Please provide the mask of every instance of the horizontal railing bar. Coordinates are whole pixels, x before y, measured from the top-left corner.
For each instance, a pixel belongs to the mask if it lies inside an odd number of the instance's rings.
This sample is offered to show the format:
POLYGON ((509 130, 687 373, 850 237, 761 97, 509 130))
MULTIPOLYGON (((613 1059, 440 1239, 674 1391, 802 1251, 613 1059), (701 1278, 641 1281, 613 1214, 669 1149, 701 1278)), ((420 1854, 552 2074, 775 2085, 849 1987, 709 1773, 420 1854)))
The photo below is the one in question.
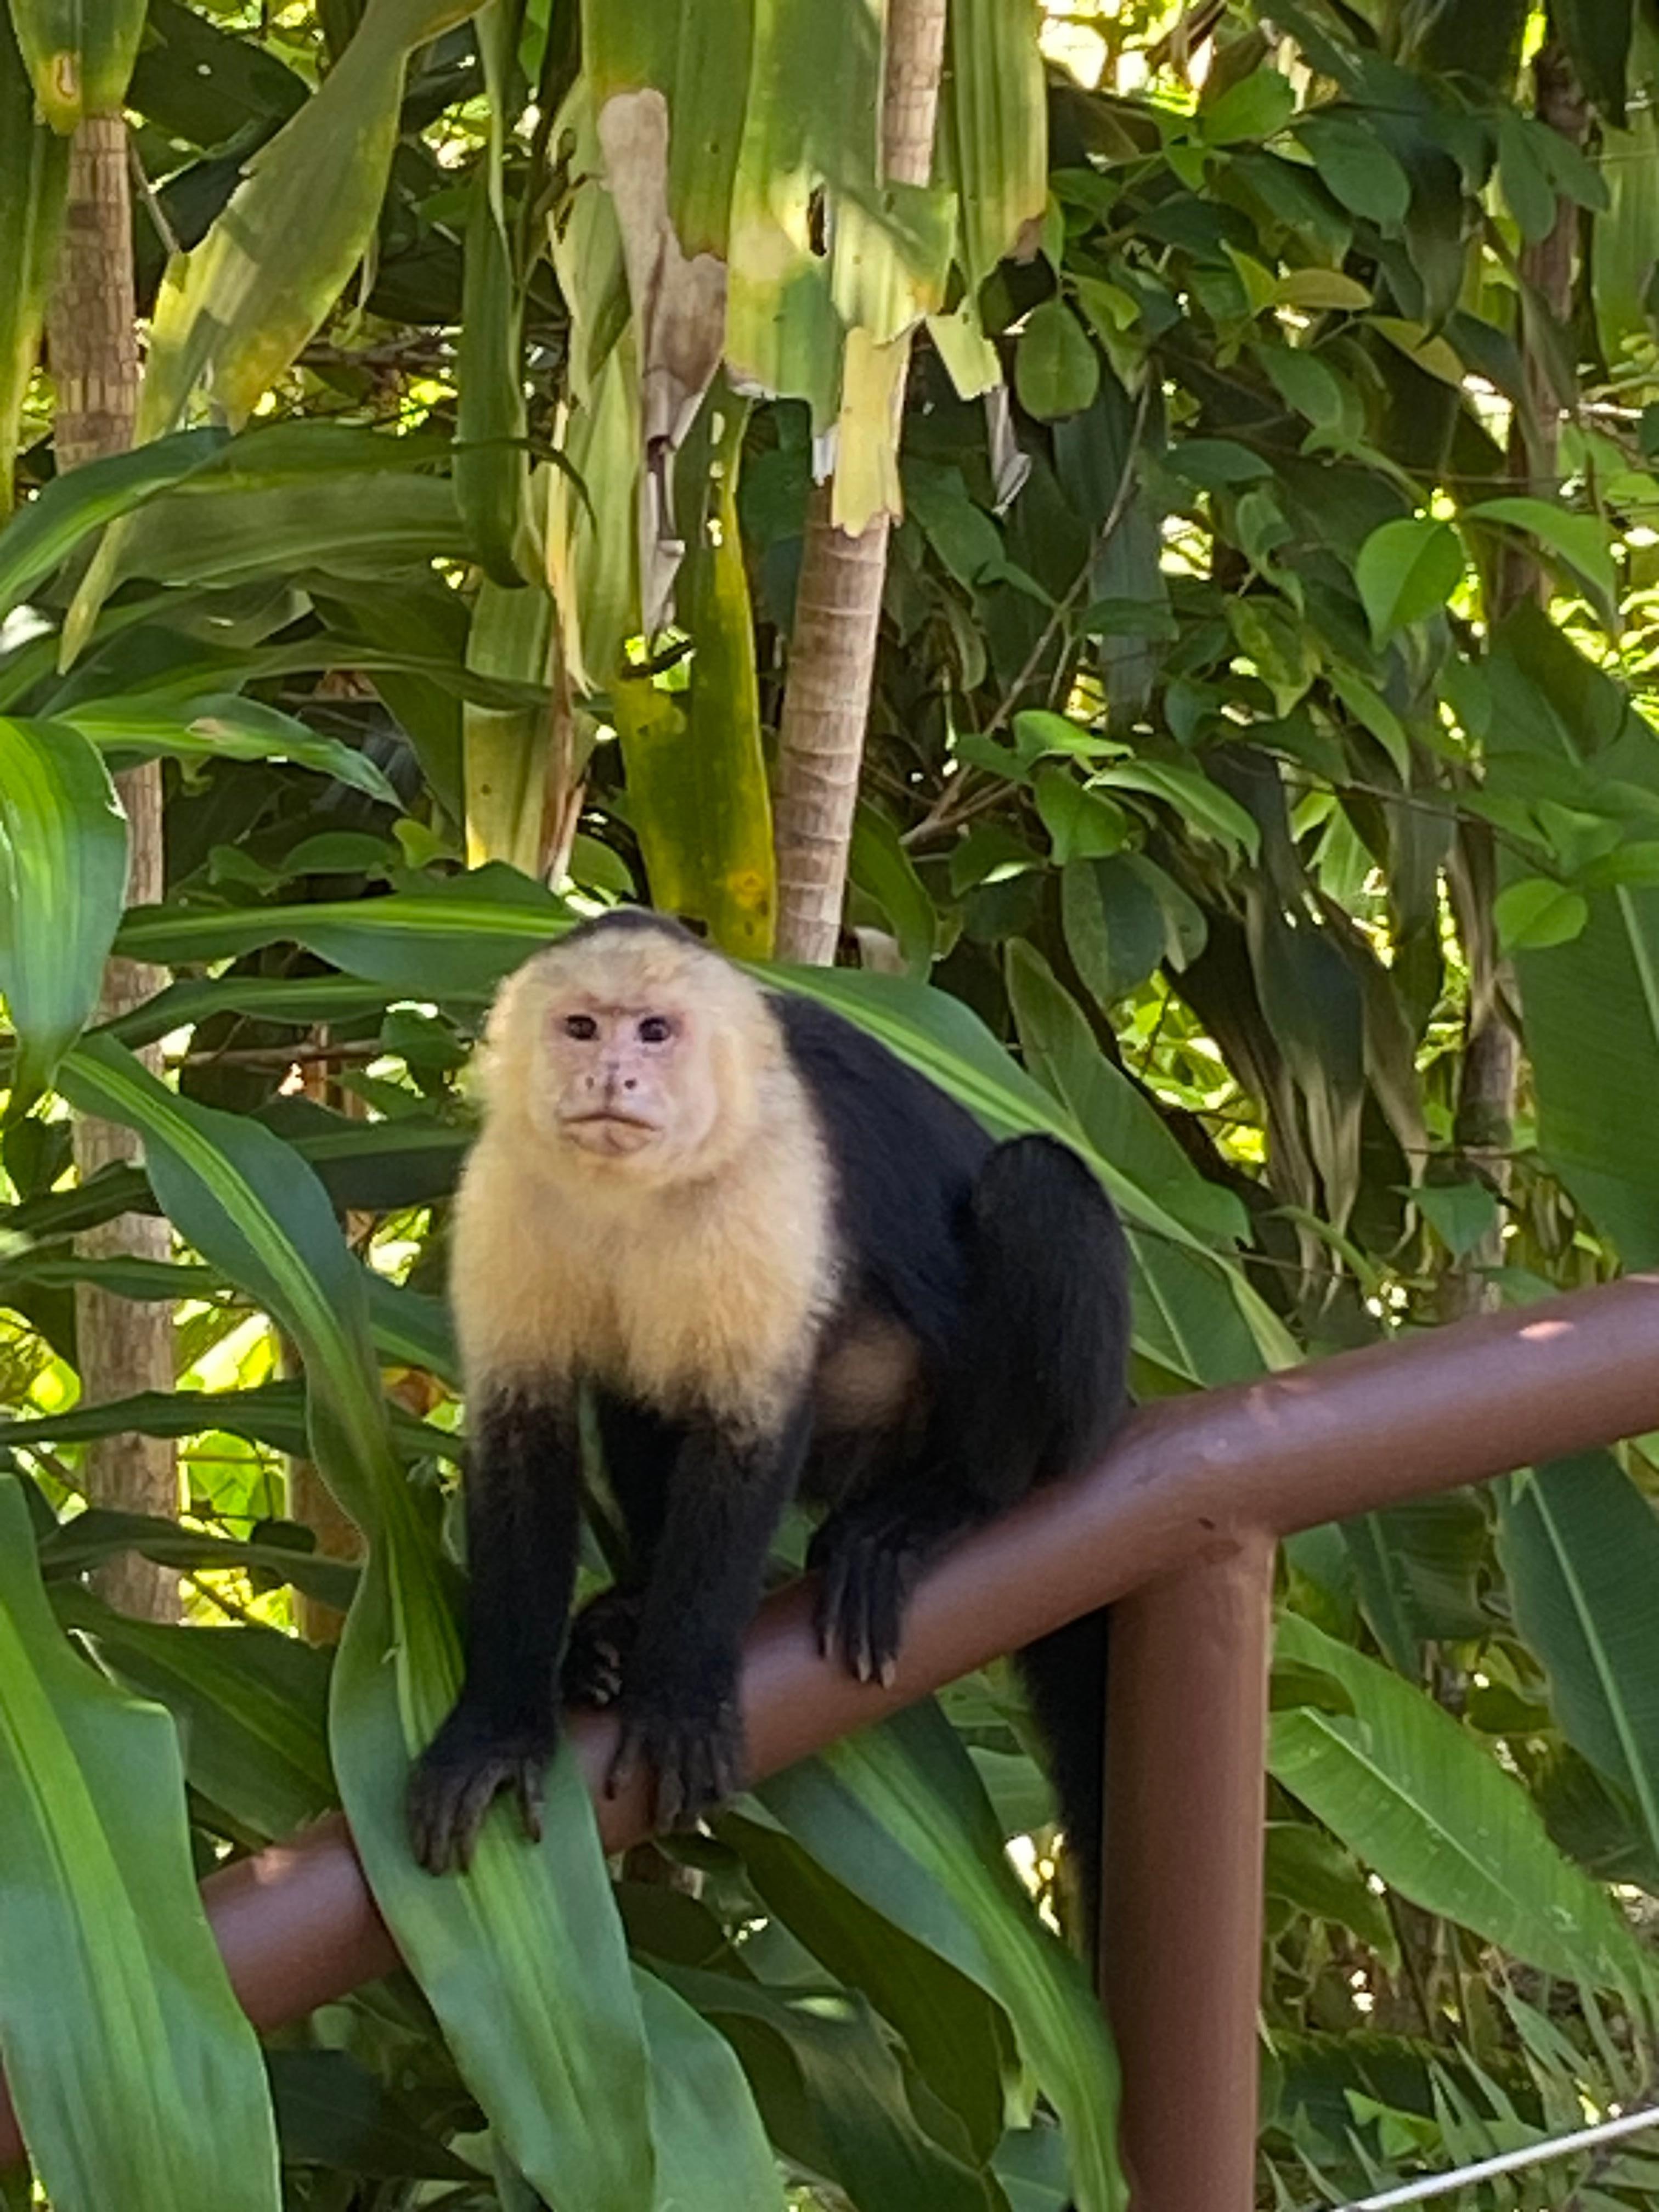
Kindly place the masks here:
MULTIPOLYGON (((900 1668, 891 1685, 861 1685, 817 1655, 805 1587, 797 1583, 768 1601, 748 1639, 743 1696, 753 1771, 761 1778, 1074 1618, 1193 1560, 1224 1553, 1254 1532, 1278 1536, 1659 1428, 1659 1276, 1638 1276, 1511 1312, 1475 1318, 1243 1383, 1142 1407, 1100 1468, 1044 1491, 961 1544, 921 1581, 913 1601, 900 1668)), ((343 1820, 336 1814, 301 1836, 208 1876, 203 1895, 240 2002, 261 2028, 286 2023, 392 1969, 398 1954, 369 1895, 343 1820)), ((620 1850, 647 1834, 643 1785, 599 1807, 606 1847, 620 1850)), ((579 1757, 596 1793, 613 1743, 614 1721, 585 1713, 570 1723, 579 1757)), ((15 2127, 0 2086, 0 2164, 19 2154, 15 2127)))

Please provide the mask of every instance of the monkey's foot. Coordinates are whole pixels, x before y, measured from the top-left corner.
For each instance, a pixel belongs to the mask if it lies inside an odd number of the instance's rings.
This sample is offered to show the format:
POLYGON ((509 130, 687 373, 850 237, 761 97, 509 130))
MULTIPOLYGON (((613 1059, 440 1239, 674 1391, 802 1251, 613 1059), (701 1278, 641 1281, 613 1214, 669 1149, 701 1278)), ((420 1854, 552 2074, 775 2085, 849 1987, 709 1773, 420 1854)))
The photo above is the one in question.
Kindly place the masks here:
POLYGON ((849 1670, 860 1680, 890 1683, 896 1673, 907 1603, 920 1576, 957 1531, 939 1513, 922 1504, 878 1496, 836 1510, 817 1530, 806 1554, 806 1566, 820 1576, 814 1619, 821 1651, 827 1658, 839 1650, 849 1670))
POLYGON ((622 1733, 605 1780, 606 1795, 614 1796, 628 1786, 643 1763, 654 1772, 653 1819, 658 1829, 693 1823, 743 1787, 745 1768, 744 1731, 735 1692, 709 1701, 689 1702, 683 1691, 654 1697, 629 1691, 622 1698, 622 1733))
POLYGON ((534 1842, 542 1838, 543 1774, 556 1740, 554 1728, 508 1730, 457 1707, 422 1756, 411 1777, 407 1806, 410 1838, 416 1861, 432 1874, 470 1869, 481 1826, 495 1796, 509 1787, 517 1798, 525 1833, 534 1842))
POLYGON ((614 1703, 621 1694, 625 1668, 637 1636, 643 1604, 642 1591, 614 1587, 596 1595, 574 1620, 561 1670, 561 1691, 567 1703, 602 1709, 614 1703))

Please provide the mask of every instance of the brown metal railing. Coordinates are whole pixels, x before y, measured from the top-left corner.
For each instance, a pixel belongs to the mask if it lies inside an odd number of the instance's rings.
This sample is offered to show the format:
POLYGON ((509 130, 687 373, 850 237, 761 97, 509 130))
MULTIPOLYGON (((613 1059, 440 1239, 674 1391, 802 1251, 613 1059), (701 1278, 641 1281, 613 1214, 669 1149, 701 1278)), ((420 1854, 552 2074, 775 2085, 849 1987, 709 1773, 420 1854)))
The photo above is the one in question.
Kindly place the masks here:
MULTIPOLYGON (((769 1601, 749 1638, 744 1698, 754 1771, 763 1777, 1104 1602, 1115 1602, 1103 1967, 1124 2075, 1123 2138, 1138 2212, 1250 2212, 1254 2194, 1262 1834, 1271 1574, 1275 1541, 1294 1531, 1659 1428, 1659 1276, 1645 1276, 1140 1410, 1099 1469, 1037 1496, 957 1547, 918 1588, 896 1682, 863 1686, 818 1658, 800 1585, 769 1601)), ((208 1878, 203 1893, 239 2000, 261 2028, 288 2022, 391 1969, 398 1955, 369 1893, 339 1817, 208 1878)), ((646 1828, 638 1792, 600 1803, 600 1829, 611 1850, 640 1839, 646 1828)), ((586 1714, 572 1722, 580 1756, 595 1788, 609 1754, 612 1723, 586 1714)), ((0 2165, 21 2148, 0 2086, 0 2165)))

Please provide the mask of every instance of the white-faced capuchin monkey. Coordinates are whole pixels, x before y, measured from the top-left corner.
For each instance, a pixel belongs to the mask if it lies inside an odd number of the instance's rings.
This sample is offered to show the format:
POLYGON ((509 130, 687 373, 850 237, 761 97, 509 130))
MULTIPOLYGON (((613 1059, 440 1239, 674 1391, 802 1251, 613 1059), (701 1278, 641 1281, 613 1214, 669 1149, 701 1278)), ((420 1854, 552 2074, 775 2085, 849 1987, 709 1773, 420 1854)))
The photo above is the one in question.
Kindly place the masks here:
MULTIPOLYGON (((415 1855, 434 1872, 468 1861, 490 1800, 511 1787, 532 1834, 562 1698, 620 1710, 613 1788, 647 1762, 659 1825, 702 1814, 743 1782, 739 1663, 781 1514, 798 1490, 830 1501, 811 1547, 821 1642, 862 1678, 891 1674, 916 1576, 956 1536, 1099 1452, 1123 1413, 1129 1324, 1125 1240, 1109 1200, 1075 1154, 1042 1135, 994 1144, 967 1112, 854 1025, 805 998, 770 994, 676 924, 631 909, 584 924, 507 979, 485 1039, 485 1125, 464 1171, 454 1216, 452 1291, 474 1437, 465 1488, 471 1582, 463 1693, 416 1769, 410 1806, 415 1855), (589 1389, 631 1557, 625 1577, 569 1624, 581 1498, 577 1401, 589 1389)), ((1099 1860, 1104 1615, 1048 1637, 1022 1656, 1085 1887, 1099 1860)))

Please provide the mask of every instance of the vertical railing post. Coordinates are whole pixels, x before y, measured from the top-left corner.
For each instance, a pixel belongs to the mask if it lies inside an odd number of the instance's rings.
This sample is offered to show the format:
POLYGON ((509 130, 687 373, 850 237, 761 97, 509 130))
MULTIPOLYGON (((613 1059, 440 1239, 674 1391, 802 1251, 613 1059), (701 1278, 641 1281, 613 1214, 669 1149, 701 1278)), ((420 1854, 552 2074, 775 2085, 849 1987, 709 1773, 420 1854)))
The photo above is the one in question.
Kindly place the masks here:
POLYGON ((1255 2191, 1266 1741, 1273 1545, 1267 1536, 1249 1531, 1200 1563, 1149 1584, 1112 1608, 1101 1977, 1124 2073, 1122 2140, 1134 2212, 1252 2212, 1255 2191))

